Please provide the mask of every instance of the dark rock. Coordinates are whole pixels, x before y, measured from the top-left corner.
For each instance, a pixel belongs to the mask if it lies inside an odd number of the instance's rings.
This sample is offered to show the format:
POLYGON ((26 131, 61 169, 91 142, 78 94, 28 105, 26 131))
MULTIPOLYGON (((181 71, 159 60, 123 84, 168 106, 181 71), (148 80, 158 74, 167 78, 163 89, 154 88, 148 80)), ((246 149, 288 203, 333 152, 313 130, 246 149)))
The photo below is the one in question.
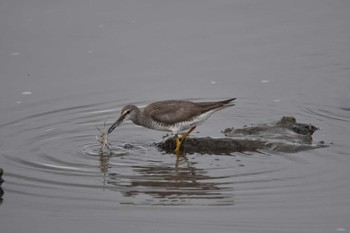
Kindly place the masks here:
MULTIPOLYGON (((255 151, 265 149, 290 153, 327 146, 323 144, 313 145, 312 142, 312 135, 318 128, 310 124, 297 123, 295 118, 289 116, 287 117, 282 117, 280 121, 270 124, 265 124, 253 125, 249 127, 245 126, 237 129, 232 128, 228 128, 222 131, 226 137, 224 138, 212 138, 208 137, 204 138, 188 138, 183 142, 181 151, 188 153, 213 154, 229 154, 234 152, 255 151)), ((160 143, 156 144, 158 148, 167 152, 173 153, 175 149, 175 138, 171 137, 160 143)))
POLYGON ((126 149, 132 149, 135 147, 131 144, 129 143, 125 143, 127 144, 124 144, 123 148, 126 149))
POLYGON ((237 128, 239 129, 229 128, 223 131, 226 137, 242 138, 259 138, 266 141, 276 141, 292 142, 300 144, 312 144, 312 135, 318 128, 310 124, 298 123, 294 117, 289 116, 287 117, 282 117, 280 121, 270 124, 264 124, 254 125, 249 127, 237 128))
MULTIPOLYGON (((208 137, 204 138, 188 138, 183 142, 182 147, 182 151, 187 153, 214 154, 228 154, 234 152, 255 151, 264 147, 265 142, 256 140, 251 140, 224 138, 213 138, 208 137)), ((175 137, 171 137, 160 143, 156 144, 157 147, 165 151, 170 153, 174 152, 175 148, 175 137)))
POLYGON ((290 116, 284 116, 286 117, 282 117, 280 121, 276 123, 276 127, 277 126, 284 128, 289 129, 293 131, 298 134, 306 135, 308 134, 312 135, 318 128, 310 124, 297 123, 295 118, 290 116))

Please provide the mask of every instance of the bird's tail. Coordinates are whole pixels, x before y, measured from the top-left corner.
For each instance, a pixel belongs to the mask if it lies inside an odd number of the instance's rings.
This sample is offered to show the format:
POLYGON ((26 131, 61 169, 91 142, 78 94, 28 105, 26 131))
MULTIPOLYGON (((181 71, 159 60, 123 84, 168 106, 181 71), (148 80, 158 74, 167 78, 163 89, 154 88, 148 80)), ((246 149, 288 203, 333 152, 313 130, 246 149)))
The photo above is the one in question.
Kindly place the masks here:
POLYGON ((231 98, 226 100, 214 102, 200 102, 195 103, 197 106, 201 106, 202 109, 201 110, 202 112, 206 112, 212 110, 217 110, 215 111, 236 105, 235 104, 231 102, 237 98, 231 98))

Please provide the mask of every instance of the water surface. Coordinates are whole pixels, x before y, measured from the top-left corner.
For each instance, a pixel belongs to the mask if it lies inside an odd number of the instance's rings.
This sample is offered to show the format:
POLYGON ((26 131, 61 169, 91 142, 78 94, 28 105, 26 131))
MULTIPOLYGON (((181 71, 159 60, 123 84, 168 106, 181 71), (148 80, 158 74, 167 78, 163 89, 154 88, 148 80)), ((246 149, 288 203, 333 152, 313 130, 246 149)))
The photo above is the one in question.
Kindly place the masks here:
POLYGON ((0 167, 4 169, 3 198, 0 208, 0 225, 3 232, 94 232, 99 231, 140 232, 348 232, 350 211, 349 151, 350 121, 350 89, 349 4, 345 1, 291 1, 285 2, 269 1, 262 3, 251 1, 176 2, 102 1, 87 3, 83 1, 62 2, 29 0, 22 3, 12 1, 3 3, 0 9, 0 83, 0 167), (195 131, 191 137, 223 137, 222 130, 229 127, 241 127, 245 125, 274 122, 287 115, 295 116, 298 122, 311 123, 320 128, 314 135, 314 142, 325 141, 330 147, 289 154, 265 151, 216 155, 189 154, 177 164, 175 156, 158 150, 153 144, 162 140, 164 133, 142 128, 125 121, 110 137, 113 153, 105 156, 98 155, 99 146, 95 137, 106 118, 109 125, 117 118, 122 107, 128 103, 144 106, 153 101, 165 99, 185 99, 197 101, 217 100, 237 96, 237 106, 216 113, 195 131))

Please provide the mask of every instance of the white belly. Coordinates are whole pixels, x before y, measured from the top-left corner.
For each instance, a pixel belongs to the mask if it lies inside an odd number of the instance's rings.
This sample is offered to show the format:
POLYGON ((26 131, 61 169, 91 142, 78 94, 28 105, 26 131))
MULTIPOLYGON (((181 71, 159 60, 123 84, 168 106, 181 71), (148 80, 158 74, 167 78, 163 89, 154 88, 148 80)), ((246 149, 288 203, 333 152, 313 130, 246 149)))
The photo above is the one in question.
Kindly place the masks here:
POLYGON ((208 119, 209 116, 215 112, 215 110, 213 110, 194 118, 190 121, 179 122, 179 123, 171 125, 172 126, 156 123, 157 122, 152 122, 152 128, 156 130, 163 131, 173 132, 175 134, 182 132, 191 128, 199 125, 207 119, 208 119))

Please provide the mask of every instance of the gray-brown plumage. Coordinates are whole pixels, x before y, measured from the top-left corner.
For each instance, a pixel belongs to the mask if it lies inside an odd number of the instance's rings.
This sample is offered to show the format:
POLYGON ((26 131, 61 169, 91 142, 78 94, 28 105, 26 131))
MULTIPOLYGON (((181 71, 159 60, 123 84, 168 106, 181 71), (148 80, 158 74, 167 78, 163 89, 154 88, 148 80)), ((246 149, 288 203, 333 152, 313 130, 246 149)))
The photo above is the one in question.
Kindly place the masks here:
POLYGON ((182 142, 194 128, 203 122, 212 114, 217 111, 227 107, 234 106, 234 103, 230 103, 237 98, 232 98, 226 100, 214 102, 194 102, 182 100, 173 100, 161 101, 152 103, 144 108, 140 109, 134 105, 128 105, 124 107, 118 120, 109 128, 108 133, 109 134, 126 119, 130 119, 135 124, 151 129, 163 131, 171 131, 176 135, 180 132, 190 129, 180 141, 180 143, 177 147, 178 150, 182 142))
POLYGON ((108 133, 111 133, 124 119, 129 119, 134 123, 148 128, 165 131, 171 131, 176 134, 182 131, 198 125, 208 118, 214 112, 230 106, 235 106, 231 102, 236 99, 234 98, 216 102, 193 102, 181 100, 173 100, 161 101, 152 103, 144 108, 140 109, 134 105, 127 105, 122 109, 120 118, 109 128, 108 133))

